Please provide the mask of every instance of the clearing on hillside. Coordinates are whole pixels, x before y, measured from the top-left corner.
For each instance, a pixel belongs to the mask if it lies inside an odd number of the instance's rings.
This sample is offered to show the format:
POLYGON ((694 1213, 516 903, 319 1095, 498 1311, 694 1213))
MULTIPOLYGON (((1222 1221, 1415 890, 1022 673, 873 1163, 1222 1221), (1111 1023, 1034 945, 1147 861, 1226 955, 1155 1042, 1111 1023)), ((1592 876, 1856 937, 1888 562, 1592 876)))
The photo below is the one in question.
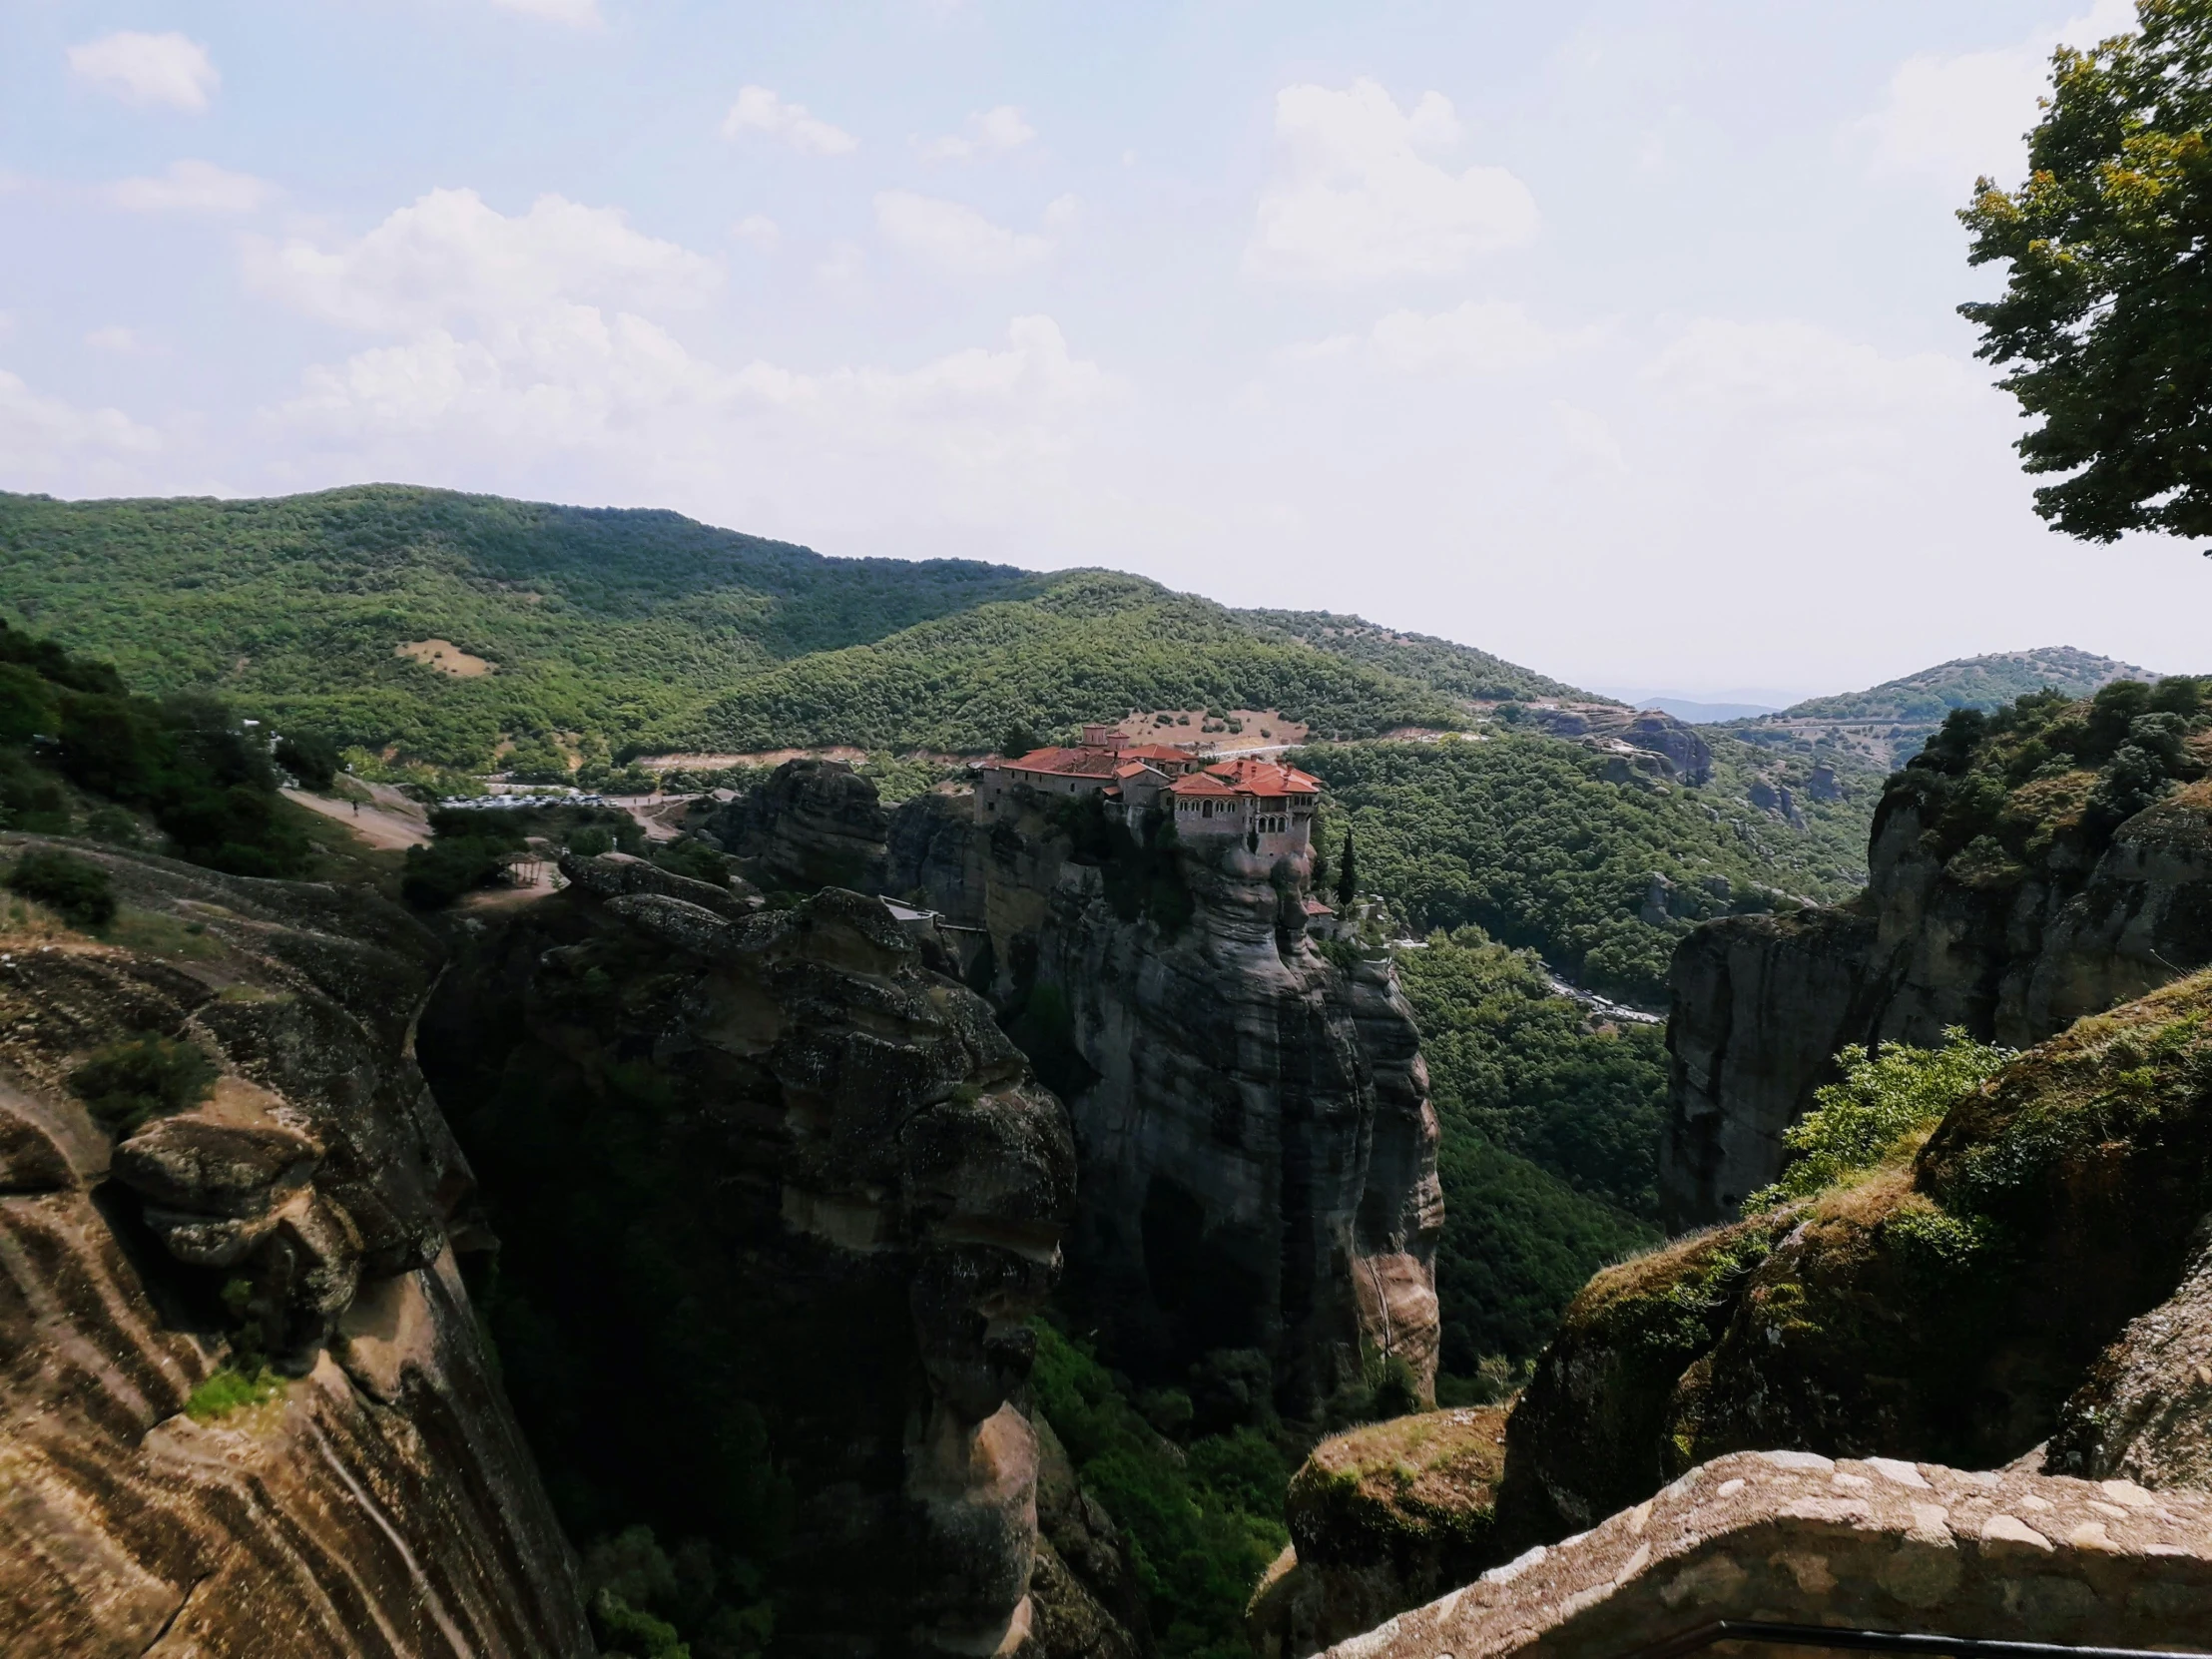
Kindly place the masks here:
POLYGON ((441 638, 430 638, 421 641, 403 642, 394 647, 394 655, 414 661, 443 674, 458 678, 476 678, 496 671, 497 664, 465 652, 452 642, 441 638))

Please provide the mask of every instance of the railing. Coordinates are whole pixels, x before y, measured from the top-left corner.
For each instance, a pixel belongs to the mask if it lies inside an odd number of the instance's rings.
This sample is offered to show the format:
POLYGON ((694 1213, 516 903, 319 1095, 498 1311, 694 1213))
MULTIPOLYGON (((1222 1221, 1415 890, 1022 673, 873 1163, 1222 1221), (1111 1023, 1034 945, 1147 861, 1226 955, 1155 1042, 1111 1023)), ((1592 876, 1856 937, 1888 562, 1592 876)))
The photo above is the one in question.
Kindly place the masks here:
POLYGON ((1780 1647, 1809 1647, 1964 1659, 2201 1659, 2201 1655, 2172 1651, 1971 1638, 1918 1633, 1904 1633, 1749 1620, 1721 1620, 1634 1651, 1622 1659, 1681 1659, 1724 1641, 1753 1642, 1780 1647))

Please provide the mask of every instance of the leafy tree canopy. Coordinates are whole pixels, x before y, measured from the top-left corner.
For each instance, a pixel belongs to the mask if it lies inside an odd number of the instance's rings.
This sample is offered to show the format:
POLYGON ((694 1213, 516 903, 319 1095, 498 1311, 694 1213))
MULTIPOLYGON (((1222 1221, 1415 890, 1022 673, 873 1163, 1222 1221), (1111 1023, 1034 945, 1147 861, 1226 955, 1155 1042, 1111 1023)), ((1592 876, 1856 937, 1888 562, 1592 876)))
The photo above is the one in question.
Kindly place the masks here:
POLYGON ((2027 471, 2070 475, 2036 490, 2037 511, 2069 535, 2106 543, 2135 528, 2196 537, 2212 535, 2212 272, 2204 242, 2212 216, 2212 0, 2138 0, 2139 30, 2082 51, 2059 49, 2042 118, 2029 135, 2029 180, 2009 193, 1983 178, 1961 219, 1973 234, 1970 263, 2008 266, 2008 283, 1999 298, 1958 307, 1983 333, 1978 355, 2012 368, 2002 383, 2041 424, 2017 442, 2027 471))

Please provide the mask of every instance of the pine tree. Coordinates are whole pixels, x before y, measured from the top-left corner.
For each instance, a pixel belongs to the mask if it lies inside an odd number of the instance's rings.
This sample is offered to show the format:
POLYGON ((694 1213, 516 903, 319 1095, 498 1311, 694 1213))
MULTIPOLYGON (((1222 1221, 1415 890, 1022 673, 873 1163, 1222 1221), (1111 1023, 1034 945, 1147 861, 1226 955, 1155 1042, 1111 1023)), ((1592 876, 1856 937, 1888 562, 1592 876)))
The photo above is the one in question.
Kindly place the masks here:
POLYGON ((1357 870, 1353 831, 1348 828, 1338 874, 1337 891, 1340 912, 1349 910, 1357 894, 1357 870))

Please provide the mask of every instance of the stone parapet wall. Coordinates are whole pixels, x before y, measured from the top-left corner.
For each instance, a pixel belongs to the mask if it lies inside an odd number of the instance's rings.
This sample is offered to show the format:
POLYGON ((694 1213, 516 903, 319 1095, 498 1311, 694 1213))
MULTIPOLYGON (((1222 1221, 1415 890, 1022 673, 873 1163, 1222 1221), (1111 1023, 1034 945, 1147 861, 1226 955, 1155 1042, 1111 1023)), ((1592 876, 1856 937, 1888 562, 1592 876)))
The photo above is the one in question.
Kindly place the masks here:
POLYGON ((1448 1595, 1328 1650, 1333 1659, 1496 1659, 1541 1653, 1548 1659, 1614 1659, 1723 1620, 1760 1620, 2003 1640, 2200 1650, 2212 1625, 2212 1496, 2007 1471, 1972 1472, 1883 1458, 1835 1460, 1808 1452, 1744 1452, 1704 1463, 1644 1502, 1550 1548, 1537 1547, 1448 1595))

